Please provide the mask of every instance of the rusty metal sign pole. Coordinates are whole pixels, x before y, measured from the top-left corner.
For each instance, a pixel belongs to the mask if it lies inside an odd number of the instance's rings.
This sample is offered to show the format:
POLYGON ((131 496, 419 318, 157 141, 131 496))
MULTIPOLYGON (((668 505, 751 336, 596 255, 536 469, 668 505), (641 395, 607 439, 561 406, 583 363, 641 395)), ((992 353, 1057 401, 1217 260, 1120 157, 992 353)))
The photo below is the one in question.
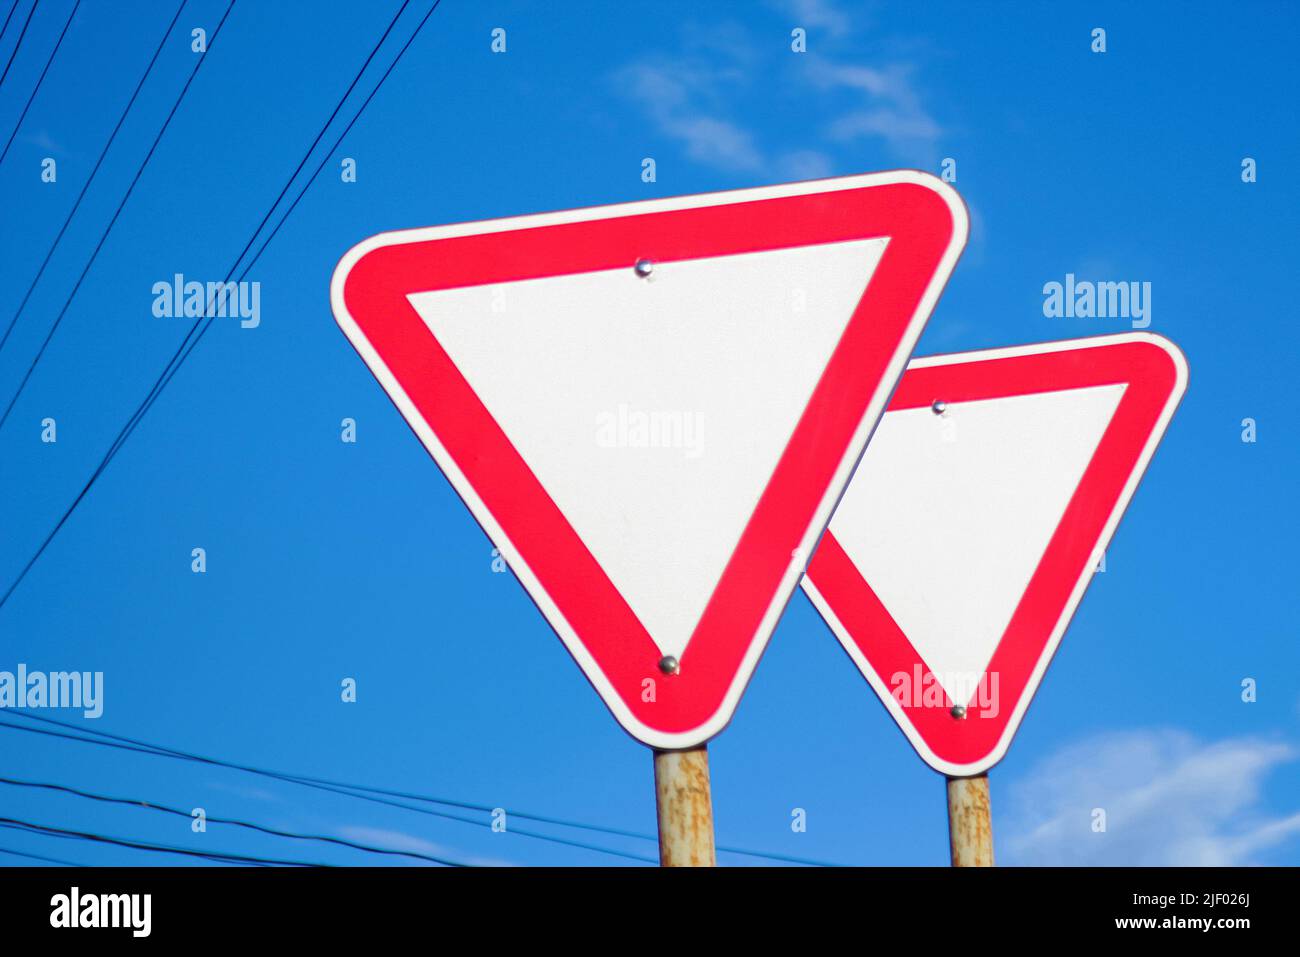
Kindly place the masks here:
POLYGON ((711 867, 716 865, 716 859, 707 746, 701 745, 687 751, 653 751, 660 859, 660 865, 666 867, 711 867))
POLYGON ((988 776, 984 774, 972 777, 947 777, 947 793, 951 854, 951 862, 954 867, 994 867, 988 776))

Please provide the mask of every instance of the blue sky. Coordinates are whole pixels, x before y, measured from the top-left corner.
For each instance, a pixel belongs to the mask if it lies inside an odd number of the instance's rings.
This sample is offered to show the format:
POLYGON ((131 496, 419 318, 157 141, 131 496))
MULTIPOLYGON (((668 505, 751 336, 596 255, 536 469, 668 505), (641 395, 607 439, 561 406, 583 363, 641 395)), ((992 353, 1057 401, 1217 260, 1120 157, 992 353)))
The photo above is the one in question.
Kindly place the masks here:
MULTIPOLYGON (((935 171, 951 157, 972 219, 971 240, 917 350, 917 355, 1124 331, 1126 320, 1044 318, 1042 285, 1066 276, 1152 283, 1152 329, 1178 342, 1191 363, 1191 387, 1004 762, 991 772, 997 852, 1001 863, 1300 863, 1300 664, 1294 620, 1295 471, 1300 464, 1293 390, 1296 196, 1286 166, 1297 154, 1295 8, 1281 4, 1028 4, 990 16, 980 4, 797 3, 620 5, 444 2, 250 274, 263 285, 258 328, 220 319, 0 613, 0 669, 103 670, 106 708, 98 722, 46 712, 60 719, 228 760, 647 833, 654 828, 650 754, 619 729, 512 576, 492 573, 491 546, 332 321, 328 277, 346 248, 378 231, 902 167, 935 171), (1108 832, 1091 833, 1089 810, 1109 808, 1108 832), (356 418, 359 442, 339 442, 341 418, 356 418), (207 549, 208 572, 191 573, 191 548, 207 549), (792 28, 807 29, 808 53, 790 51, 792 28), (340 181, 343 156, 357 159, 358 182, 340 181), (358 702, 340 701, 342 678, 357 679, 358 702), (507 53, 490 52, 494 27, 507 30, 507 53), (1258 182, 1242 183, 1242 158, 1257 160, 1258 182), (1090 52, 1092 28, 1106 29, 1106 53, 1090 52), (640 180, 645 156, 657 159, 657 182, 640 180), (1245 677, 1257 679, 1258 701, 1240 700, 1245 677), (1257 420, 1257 442, 1240 440, 1245 417, 1257 420)), ((6 589, 85 481, 184 334, 184 321, 153 316, 151 286, 174 275, 222 278, 399 5, 239 0, 0 436, 0 586, 6 589), (41 442, 43 418, 57 419, 58 443, 41 442)), ((732 724, 710 747, 718 842, 834 863, 945 864, 944 781, 920 762, 802 594, 795 594, 732 724), (791 832, 791 809, 807 810, 807 833, 791 832)), ((5 775, 480 863, 635 863, 484 826, 414 814, 229 770, 115 751, 2 729, 5 775)), ((0 170, 0 319, 10 320, 173 14, 174 3, 85 1, 0 170), (40 181, 44 157, 57 159, 57 183, 40 181)), ((189 30, 216 27, 224 0, 191 0, 0 359, 6 405, 195 62, 189 30)), ((193 835, 186 820, 0 784, 0 816, 222 852, 344 863, 386 862, 360 853, 213 827, 193 835)), ((73 4, 44 0, 0 93, 0 132, 9 135, 73 4)), ((173 863, 179 859, 0 829, 0 847, 89 863, 173 863)), ((359 88, 366 93, 428 7, 414 1, 359 88)), ((650 855, 653 844, 520 823, 521 827, 650 855)), ((23 0, 0 49, 6 61, 29 3, 23 0)), ((361 102, 354 96, 326 144, 361 102)))

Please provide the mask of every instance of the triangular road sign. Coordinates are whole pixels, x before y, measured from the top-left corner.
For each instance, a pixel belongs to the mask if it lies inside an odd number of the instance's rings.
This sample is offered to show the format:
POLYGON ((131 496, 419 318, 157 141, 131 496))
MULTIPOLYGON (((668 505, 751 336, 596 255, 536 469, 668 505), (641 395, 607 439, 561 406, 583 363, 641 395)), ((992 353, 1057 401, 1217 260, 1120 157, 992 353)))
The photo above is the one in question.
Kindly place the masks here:
POLYGON ((623 726, 639 740, 658 748, 686 748, 706 740, 726 724, 966 240, 967 215, 955 192, 930 175, 902 171, 380 234, 348 251, 333 275, 332 304, 337 321, 623 726))
POLYGON ((1127 334, 912 360, 810 564, 803 588, 927 764, 950 776, 978 775, 1001 759, 1187 384, 1186 363, 1176 346, 1153 334, 1127 334))

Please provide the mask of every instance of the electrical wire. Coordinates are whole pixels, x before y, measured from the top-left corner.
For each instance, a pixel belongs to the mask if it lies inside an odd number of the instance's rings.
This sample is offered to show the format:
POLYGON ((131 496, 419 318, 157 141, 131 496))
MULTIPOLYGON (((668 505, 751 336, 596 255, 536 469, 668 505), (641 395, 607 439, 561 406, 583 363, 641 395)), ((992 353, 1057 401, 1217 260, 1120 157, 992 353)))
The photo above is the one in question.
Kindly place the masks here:
MULTIPOLYGON (((496 809, 485 805, 274 770, 227 761, 94 729, 84 728, 22 710, 11 710, 12 716, 57 727, 64 731, 50 731, 0 721, 0 727, 70 739, 140 753, 226 768, 398 808, 483 826, 489 823, 388 800, 393 798, 480 812, 490 813, 496 809), (66 733, 71 731, 92 735, 102 741, 66 733)), ((634 831, 520 811, 510 810, 509 816, 533 822, 647 841, 658 841, 656 836, 634 831)), ((719 844, 718 850, 740 855, 808 866, 837 866, 823 861, 719 844)), ((610 849, 577 844, 578 846, 654 863, 653 858, 624 854, 610 849)), ((512 828, 510 832, 566 843, 562 838, 512 828)))
POLYGON ((27 16, 10 57, 4 69, 3 73, 0 73, 0 87, 2 87, 22 43, 36 8, 38 0, 33 0, 32 6, 29 10, 27 16))
POLYGON ((6 854, 10 855, 62 866, 77 867, 83 867, 84 865, 64 860, 37 855, 8 848, 0 847, 0 853, 6 854))
MULTIPOLYGON (((92 729, 85 729, 19 710, 13 710, 12 715, 74 731, 93 735, 106 740, 96 740, 66 733, 26 727, 0 720, 1 727, 105 746, 121 750, 175 759, 233 770, 382 804, 481 826, 490 826, 485 822, 429 810, 382 799, 391 797, 492 814, 495 809, 486 805, 433 797, 284 772, 226 761, 92 729)), ((601 832, 617 836, 647 840, 657 840, 653 836, 612 828, 511 811, 510 815, 540 823, 601 832)), ((551 836, 518 832, 547 839, 551 836)))
POLYGON ((198 59, 185 84, 153 141, 144 159, 136 171, 127 189, 58 314, 0 419, 0 430, 3 427, 55 334, 86 277, 97 258, 120 215, 181 104, 199 70, 207 59, 236 1, 230 0, 226 10, 208 42, 207 51, 198 59))
POLYGON ((10 22, 17 7, 19 0, 13 0, 8 14, 2 27, 0 27, 0 43, 2 43, 4 37, 7 32, 10 22))
POLYGON ((4 160, 29 110, 39 91, 68 31, 80 5, 81 0, 76 1, 61 32, 33 89, 4 148, 0 153, 0 164, 4 160))
POLYGON ((159 852, 232 863, 266 864, 282 866, 311 867, 331 866, 322 863, 223 853, 205 852, 179 846, 139 841, 131 839, 69 829, 6 817, 0 817, 0 825, 26 832, 96 842, 140 850, 159 852))
MULTIPOLYGON (((111 740, 98 740, 61 732, 28 727, 0 721, 0 727, 154 756, 182 760, 241 771, 284 782, 377 804, 480 827, 492 827, 491 822, 424 807, 415 806, 365 792, 364 787, 336 784, 262 769, 258 769, 141 743, 111 740), (357 794, 348 787, 355 787, 357 794)), ((646 863, 656 863, 655 858, 512 826, 507 833, 646 863)), ((62 723, 25 714, 35 720, 42 720, 65 727, 62 723)), ((490 812, 495 809, 483 807, 482 810, 490 812)))
MULTIPOLYGON (((375 854, 408 857, 448 866, 466 866, 449 859, 411 851, 405 851, 366 844, 328 835, 310 835, 273 828, 243 820, 204 815, 205 823, 235 826, 272 836, 297 840, 327 843, 375 854)), ((22 780, 0 776, 0 784, 57 792, 99 802, 145 809, 193 820, 192 812, 151 801, 110 796, 82 790, 62 784, 22 780)))
POLYGON ((103 148, 90 174, 45 256, 37 272, 0 340, 0 352, 4 349, 16 324, 83 200, 144 85, 151 73, 167 40, 188 0, 183 0, 162 36, 145 72, 137 84, 118 121, 103 148))
MULTIPOLYGON (((335 152, 416 38, 442 0, 435 0, 388 68, 313 172, 306 185, 300 192, 240 275, 238 281, 242 281, 249 273, 323 169, 325 164, 335 152)), ((180 367, 188 358, 213 322, 213 317, 209 317, 200 330, 201 317, 194 323, 171 361, 134 415, 130 418, 101 464, 100 471, 108 465, 133 432, 138 423, 152 407, 157 398, 170 382, 180 367), (187 348, 186 343, 196 330, 197 334, 187 348)), ((7 595, 0 599, 0 608, 7 599, 7 595)), ((226 276, 227 282, 233 274, 233 270, 226 276)), ((92 483, 98 475, 92 475, 92 483)))
MULTIPOLYGON (((154 401, 170 381, 175 372, 185 360, 206 330, 206 325, 187 351, 186 344, 201 320, 197 320, 191 328, 145 398, 119 432, 117 436, 97 467, 85 483, 80 491, 44 539, 38 548, 13 581, 0 599, 0 608, 2 608, 59 531, 87 494, 115 456, 117 452, 133 432, 135 427, 143 416, 152 406, 154 401)), ((337 148, 342 139, 357 121, 374 96, 418 35, 432 14, 438 7, 442 0, 436 0, 399 52, 374 88, 358 110, 331 149, 331 153, 337 148)), ((256 262, 301 199, 323 167, 324 160, 314 173, 302 191, 290 206, 268 238, 250 262, 241 276, 241 280, 256 262)), ((249 248, 256 239, 257 232, 255 232, 246 246, 245 251, 249 248)), ((235 264, 227 275, 228 281, 240 261, 236 259, 235 264)), ((0 416, 0 428, 4 423, 4 418, 0 416)), ((285 188, 292 184, 292 176, 285 188)), ((340 102, 340 107, 347 97, 345 96, 340 102)), ((323 128, 322 133, 318 135, 317 142, 325 130, 323 128)), ((277 206, 284 193, 276 201, 277 206)), ((407 5, 404 1, 402 8, 404 10, 407 5)), ((381 40, 376 49, 383 44, 381 40)), ((265 224, 266 218, 258 230, 265 224)), ((310 150, 306 156, 310 157, 310 150)), ((368 57, 367 64, 371 61, 368 57)), ((49 337, 45 340, 48 344, 49 337)), ((305 157, 303 163, 307 162, 305 157)))

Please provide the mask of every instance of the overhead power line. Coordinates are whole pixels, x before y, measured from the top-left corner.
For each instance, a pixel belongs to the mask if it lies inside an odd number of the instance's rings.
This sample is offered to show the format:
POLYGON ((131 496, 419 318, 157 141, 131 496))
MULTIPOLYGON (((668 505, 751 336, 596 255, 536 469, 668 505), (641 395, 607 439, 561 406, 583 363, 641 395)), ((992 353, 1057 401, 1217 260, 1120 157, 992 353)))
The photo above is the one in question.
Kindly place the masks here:
POLYGON ((26 832, 113 845, 134 849, 172 854, 229 863, 264 864, 283 866, 311 867, 330 866, 321 863, 234 854, 207 852, 180 846, 147 842, 64 828, 6 817, 0 817, 0 825, 26 832))
POLYGON ((81 190, 36 273, 0 340, 0 352, 4 349, 15 326, 87 193, 145 83, 150 75, 168 38, 188 0, 183 0, 160 39, 146 70, 138 82, 81 190))
MULTIPOLYGON (((446 866, 465 866, 458 862, 433 855, 376 846, 328 835, 310 835, 273 828, 252 822, 205 814, 204 820, 209 824, 220 824, 239 827, 275 837, 332 844, 369 853, 414 858, 446 866)), ((0 784, 51 791, 100 802, 154 811, 193 820, 192 812, 151 801, 110 796, 87 791, 56 783, 31 781, 0 777, 0 784)))
POLYGON ((27 16, 10 57, 2 73, 0 73, 0 86, 1 88, 18 53, 37 5, 37 0, 33 0, 32 5, 28 12, 27 16))
POLYGON ((0 27, 0 42, 3 42, 4 35, 6 34, 11 20, 20 0, 13 0, 8 14, 2 27, 0 27))
MULTIPOLYGON (((186 359, 206 330, 206 325, 187 349, 186 344, 202 319, 199 319, 191 328, 149 391, 145 398, 128 419, 96 468, 34 553, 5 592, 0 598, 1 609, 53 539, 90 490, 124 443, 130 437, 139 421, 152 406, 157 397, 170 381, 175 372, 186 359)), ((399 52, 331 149, 331 155, 338 146, 342 139, 351 129, 422 29, 432 14, 440 4, 441 0, 435 1, 399 52)), ((247 275, 253 264, 255 264, 303 196, 323 167, 323 160, 306 185, 286 211, 284 215, 245 269, 240 279, 247 275)), ((270 214, 266 217, 252 236, 240 258, 251 246, 270 214)), ((346 93, 331 116, 331 121, 347 98, 346 93)), ((394 23, 410 1, 405 0, 394 19, 394 23)), ((367 60, 367 66, 383 42, 383 38, 367 60)), ((227 276, 227 282, 238 265, 238 257, 227 276)), ((349 88, 349 93, 364 70, 364 66, 349 88)), ((283 197, 284 190, 271 208, 271 213, 283 197)), ((328 128, 328 122, 317 137, 316 143, 328 128)), ((285 186, 286 191, 297 174, 297 170, 285 186)), ((303 161, 304 165, 311 152, 309 150, 303 161)), ((0 416, 0 428, 4 423, 4 418, 0 416)), ((393 29, 390 23, 389 30, 393 29)))
POLYGON ((76 0, 67 20, 27 101, 9 138, 0 154, 0 164, 6 158, 10 148, 29 111, 60 48, 70 26, 80 6, 81 0, 76 0))
MULTIPOLYGON (((361 67, 269 209, 227 272, 223 284, 229 283, 240 264, 306 164, 409 4, 409 0, 405 0, 361 67)), ((138 423, 211 325, 213 317, 209 316, 205 324, 202 316, 195 320, 141 404, 129 419, 102 462, 105 467, 129 437, 138 423)), ((436 0, 357 112, 294 200, 240 275, 237 281, 243 281, 316 178, 320 171, 365 109, 441 1, 436 0)), ((210 297, 204 314, 211 314, 214 298, 210 297)))
MULTIPOLYGON (((315 169, 305 185, 239 276, 237 281, 243 281, 320 174, 324 167, 417 37, 442 0, 435 0, 399 52, 315 169)), ((129 420, 101 464, 101 469, 106 468, 166 387, 212 325, 213 317, 208 317, 206 322, 201 318, 194 323, 169 364, 164 369, 145 400, 129 420), (186 344, 192 334, 194 339, 186 344)), ((233 268, 226 278, 227 282, 233 274, 233 268)), ((6 597, 0 599, 0 608, 4 603, 6 597)), ((97 476, 92 476, 92 484, 97 476)))
MULTIPOLYGON (((0 720, 0 727, 158 757, 182 760, 249 773, 283 782, 438 818, 481 827, 492 827, 491 822, 425 807, 415 806, 368 792, 361 786, 349 786, 221 761, 131 740, 101 740, 74 735, 67 732, 28 727, 0 720)), ((507 833, 646 863, 656 863, 654 858, 572 839, 511 826, 507 833)), ((70 727, 59 722, 30 715, 23 715, 34 720, 42 720, 61 727, 70 727)), ((112 738, 120 737, 101 732, 90 732, 112 738)), ((431 799, 418 797, 413 799, 439 803, 431 799)), ((459 805, 479 809, 475 805, 459 805)), ((487 813, 494 809, 482 807, 487 813)), ((519 817, 529 817, 521 814, 514 814, 519 817)))
POLYGON ((81 867, 85 865, 60 859, 47 857, 20 851, 8 848, 0 847, 0 853, 29 859, 62 866, 81 867))
MULTIPOLYGON (((0 720, 0 727, 80 741, 140 753, 226 768, 398 808, 483 826, 490 823, 401 803, 397 799, 490 814, 495 809, 489 805, 352 783, 242 764, 155 744, 131 737, 69 724, 49 717, 12 709, 11 715, 62 729, 58 731, 27 727, 0 720), (95 736, 88 738, 68 733, 73 731, 95 736)), ((656 836, 629 830, 508 809, 511 817, 538 823, 646 841, 657 841, 656 836)), ((837 866, 823 861, 720 844, 717 849, 733 854, 808 866, 837 866)), ((606 848, 575 844, 580 847, 652 862, 654 858, 626 854, 606 848)), ((569 843, 564 839, 536 832, 525 832, 511 827, 511 832, 541 839, 569 843)))
POLYGON ((208 43, 207 51, 198 59, 185 84, 149 148, 80 274, 6 408, 0 416, 0 429, 2 429, 71 305, 112 230, 182 102, 200 68, 207 59, 234 5, 235 0, 231 0, 208 43))

